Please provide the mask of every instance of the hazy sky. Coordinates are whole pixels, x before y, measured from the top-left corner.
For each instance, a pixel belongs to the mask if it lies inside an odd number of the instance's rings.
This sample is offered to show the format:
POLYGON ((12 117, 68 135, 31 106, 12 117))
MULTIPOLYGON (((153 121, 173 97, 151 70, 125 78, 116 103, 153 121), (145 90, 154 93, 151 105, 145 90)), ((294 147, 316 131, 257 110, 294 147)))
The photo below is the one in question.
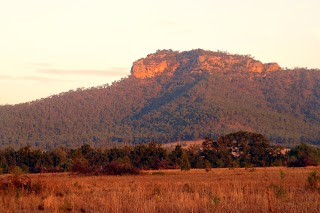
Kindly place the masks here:
POLYGON ((132 62, 154 52, 158 49, 189 50, 199 48, 210 50, 221 50, 241 54, 250 54, 263 62, 278 62, 281 67, 298 67, 320 68, 320 0, 270 0, 266 1, 254 0, 160 0, 120 0, 116 1, 104 0, 0 0, 0 104, 12 104, 30 101, 73 89, 100 85, 113 82, 129 75, 132 62))

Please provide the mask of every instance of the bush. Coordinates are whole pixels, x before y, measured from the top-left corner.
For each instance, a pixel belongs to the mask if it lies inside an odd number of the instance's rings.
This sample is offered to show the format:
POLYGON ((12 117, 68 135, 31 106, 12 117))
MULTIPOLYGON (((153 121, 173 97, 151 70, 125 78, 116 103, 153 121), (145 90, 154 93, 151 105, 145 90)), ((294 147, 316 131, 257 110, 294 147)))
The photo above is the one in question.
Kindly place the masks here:
POLYGON ((298 159, 289 161, 288 163, 288 167, 300 167, 313 166, 317 166, 317 163, 308 156, 303 156, 299 158, 298 159))
POLYGON ((73 163, 71 167, 71 171, 77 173, 84 174, 88 174, 93 172, 93 170, 90 166, 87 160, 86 159, 82 159, 76 158, 73 163))
POLYGON ((288 154, 290 158, 288 165, 290 167, 298 167, 313 166, 317 166, 320 162, 320 149, 309 145, 304 144, 300 144, 292 149, 288 154))
POLYGON ((119 162, 114 161, 104 167, 102 171, 103 174, 112 175, 126 175, 128 174, 133 175, 137 175, 141 172, 140 171, 139 169, 134 167, 130 165, 119 162))

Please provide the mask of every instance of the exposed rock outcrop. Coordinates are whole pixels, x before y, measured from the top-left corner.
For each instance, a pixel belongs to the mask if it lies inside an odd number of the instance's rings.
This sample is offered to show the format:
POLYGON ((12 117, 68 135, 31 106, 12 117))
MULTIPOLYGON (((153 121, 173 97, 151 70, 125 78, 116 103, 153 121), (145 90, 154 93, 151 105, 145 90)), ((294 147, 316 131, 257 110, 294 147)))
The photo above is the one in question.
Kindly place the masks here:
POLYGON ((267 63, 266 65, 265 63, 265 68, 267 72, 271 72, 281 70, 281 67, 276 63, 267 63))
POLYGON ((134 62, 132 67, 131 70, 131 74, 136 77, 142 79, 146 78, 153 77, 161 73, 165 72, 170 75, 171 74, 172 74, 179 65, 179 63, 174 59, 174 55, 178 53, 170 50, 161 50, 163 51, 158 51, 154 54, 150 54, 145 58, 140 59, 134 62))
POLYGON ((166 73, 168 75, 172 75, 177 69, 182 68, 189 71, 190 73, 195 72, 201 72, 205 71, 210 73, 215 72, 223 72, 234 71, 260 73, 270 72, 280 70, 282 69, 277 63, 267 63, 265 64, 246 55, 234 55, 222 52, 215 52, 200 50, 196 50, 180 52, 169 50, 162 50, 152 54, 150 54, 145 58, 140 59, 134 62, 131 70, 131 74, 136 77, 142 79, 156 76, 162 73, 166 73))
POLYGON ((138 78, 144 78, 153 77, 158 74, 164 72, 168 66, 167 62, 165 61, 163 61, 159 63, 152 61, 147 63, 142 59, 141 59, 133 63, 132 71, 133 75, 138 78))

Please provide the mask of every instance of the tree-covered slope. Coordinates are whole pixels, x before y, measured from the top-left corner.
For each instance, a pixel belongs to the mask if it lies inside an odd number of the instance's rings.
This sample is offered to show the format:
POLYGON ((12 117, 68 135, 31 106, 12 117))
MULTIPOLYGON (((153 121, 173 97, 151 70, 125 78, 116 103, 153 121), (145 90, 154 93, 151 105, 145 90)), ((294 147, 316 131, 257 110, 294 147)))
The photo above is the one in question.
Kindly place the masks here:
POLYGON ((297 143, 301 142, 320 143, 320 71, 303 69, 283 70, 275 63, 264 64, 248 56, 236 55, 220 52, 197 50, 182 52, 163 50, 150 55, 133 63, 130 76, 112 84, 94 88, 72 91, 29 103, 0 107, 0 146, 22 147, 28 145, 44 148, 52 148, 58 146, 78 146, 84 143, 88 143, 94 146, 104 146, 114 142, 131 142, 135 143, 157 141, 163 143, 178 140, 203 138, 208 135, 215 136, 241 130, 262 133, 273 142, 284 143, 297 143))

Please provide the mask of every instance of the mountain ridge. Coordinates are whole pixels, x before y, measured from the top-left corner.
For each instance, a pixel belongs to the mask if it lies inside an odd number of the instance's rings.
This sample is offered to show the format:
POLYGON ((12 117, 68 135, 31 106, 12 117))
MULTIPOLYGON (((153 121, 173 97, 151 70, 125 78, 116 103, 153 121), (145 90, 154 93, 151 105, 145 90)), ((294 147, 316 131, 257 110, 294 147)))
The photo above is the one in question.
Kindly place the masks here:
POLYGON ((0 106, 0 147, 21 147, 27 145, 49 149, 59 146, 74 147, 87 143, 95 147, 110 145, 116 142, 137 143, 156 141, 163 143, 180 140, 200 139, 209 136, 213 137, 241 130, 258 132, 263 134, 273 142, 284 144, 296 144, 301 142, 314 143, 320 143, 320 70, 309 70, 301 68, 290 70, 284 70, 276 63, 263 63, 248 56, 231 54, 223 52, 214 52, 197 49, 189 51, 180 52, 169 50, 161 50, 133 63, 130 76, 112 84, 88 89, 78 89, 33 102, 11 106, 0 106), (212 62, 212 58, 219 58, 219 61, 212 62))

